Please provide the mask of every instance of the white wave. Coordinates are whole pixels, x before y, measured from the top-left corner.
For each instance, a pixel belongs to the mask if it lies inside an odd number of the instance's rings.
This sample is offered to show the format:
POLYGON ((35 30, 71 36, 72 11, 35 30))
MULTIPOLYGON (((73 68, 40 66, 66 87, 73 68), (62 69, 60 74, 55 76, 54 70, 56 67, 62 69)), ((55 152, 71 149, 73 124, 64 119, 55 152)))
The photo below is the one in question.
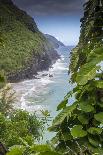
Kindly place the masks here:
POLYGON ((41 78, 40 81, 43 85, 46 85, 50 83, 54 83, 55 82, 51 80, 47 77, 48 78, 41 78))
POLYGON ((54 68, 50 69, 50 71, 62 70, 60 71, 64 70, 67 70, 68 69, 65 65, 64 63, 60 62, 57 61, 52 67, 54 68))
POLYGON ((64 58, 65 59, 63 55, 61 55, 61 58, 57 60, 55 64, 52 65, 52 68, 49 69, 49 71, 46 71, 38 72, 37 79, 27 80, 24 81, 19 83, 20 84, 15 85, 16 90, 19 90, 19 94, 21 91, 19 102, 20 100, 20 106, 18 102, 18 106, 19 105, 21 109, 29 111, 29 112, 38 111, 44 110, 46 106, 42 105, 39 105, 39 101, 38 103, 34 100, 33 102, 29 100, 31 98, 32 100, 32 97, 36 99, 37 99, 38 96, 38 100, 40 95, 45 95, 44 92, 47 92, 48 87, 47 86, 52 83, 55 83, 55 76, 58 76, 58 73, 61 73, 63 71, 68 70, 67 66, 65 65, 68 65, 64 62, 64 58), (49 77, 49 73, 51 75, 53 75, 53 77, 49 77), (43 76, 43 74, 47 74, 47 76, 43 76), (36 104, 38 105, 35 105, 36 104))
POLYGON ((21 109, 25 110, 26 106, 26 101, 25 97, 27 96, 36 90, 35 86, 34 85, 31 89, 26 92, 27 93, 22 94, 20 101, 21 105, 21 109))
POLYGON ((63 55, 61 55, 61 60, 64 61, 65 59, 63 55))
POLYGON ((25 106, 25 109, 22 109, 27 111, 30 112, 34 112, 32 113, 36 112, 37 114, 41 113, 42 109, 43 111, 46 110, 46 106, 40 105, 32 105, 28 106, 25 106))

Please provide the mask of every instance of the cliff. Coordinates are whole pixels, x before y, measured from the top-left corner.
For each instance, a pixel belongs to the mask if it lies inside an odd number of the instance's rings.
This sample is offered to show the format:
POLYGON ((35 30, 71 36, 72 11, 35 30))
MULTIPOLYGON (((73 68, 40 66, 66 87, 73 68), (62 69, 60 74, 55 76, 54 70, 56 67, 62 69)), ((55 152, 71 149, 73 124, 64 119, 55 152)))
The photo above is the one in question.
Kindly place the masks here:
POLYGON ((47 34, 45 34, 45 36, 51 45, 52 46, 55 48, 59 48, 61 46, 65 46, 62 42, 58 41, 54 36, 47 34))
POLYGON ((3 42, 3 46, 0 47, 0 70, 4 70, 8 81, 12 82, 16 82, 25 79, 29 78, 33 78, 34 74, 36 74, 38 70, 39 71, 46 69, 48 69, 58 58, 59 57, 57 53, 54 49, 53 47, 46 38, 38 29, 36 24, 33 18, 32 18, 25 12, 21 10, 14 5, 11 0, 0 0, 0 38, 2 38, 3 42))

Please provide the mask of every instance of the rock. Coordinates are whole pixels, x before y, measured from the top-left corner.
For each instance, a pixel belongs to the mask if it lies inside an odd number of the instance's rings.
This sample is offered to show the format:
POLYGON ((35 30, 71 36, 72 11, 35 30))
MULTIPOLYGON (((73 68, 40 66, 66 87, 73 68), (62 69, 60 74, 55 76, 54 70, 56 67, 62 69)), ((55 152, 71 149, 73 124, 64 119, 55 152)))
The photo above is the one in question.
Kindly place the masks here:
POLYGON ((53 75, 51 74, 49 74, 49 77, 53 77, 53 75))
POLYGON ((48 74, 42 74, 42 76, 48 76, 48 74))

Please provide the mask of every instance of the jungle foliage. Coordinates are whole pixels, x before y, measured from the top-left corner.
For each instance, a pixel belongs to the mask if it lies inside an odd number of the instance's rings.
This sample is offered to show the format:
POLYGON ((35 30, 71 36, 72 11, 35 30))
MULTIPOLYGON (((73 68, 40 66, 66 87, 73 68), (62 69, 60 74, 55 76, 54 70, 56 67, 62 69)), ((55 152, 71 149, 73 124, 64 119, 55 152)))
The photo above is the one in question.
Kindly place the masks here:
POLYGON ((56 149, 62 152, 62 154, 71 155, 91 155, 95 154, 102 155, 103 153, 103 69, 102 65, 103 55, 103 0, 90 0, 84 4, 84 16, 81 20, 81 33, 78 45, 73 49, 71 57, 70 71, 71 73, 71 82, 76 85, 72 91, 68 93, 63 102, 62 101, 58 107, 58 110, 62 110, 54 120, 51 127, 49 129, 50 131, 54 131, 58 134, 52 139, 53 144, 57 144, 56 149), (75 101, 71 106, 68 102, 70 96, 75 96, 75 101))
POLYGON ((27 13, 19 9, 13 4, 11 0, 0 0, 0 45, 3 40, 3 46, 0 47, 0 70, 2 70, 3 69, 7 75, 10 74, 18 72, 28 67, 30 64, 33 58, 34 57, 40 54, 40 55, 46 52, 51 49, 51 47, 47 40, 41 32, 39 31, 35 22, 27 13))

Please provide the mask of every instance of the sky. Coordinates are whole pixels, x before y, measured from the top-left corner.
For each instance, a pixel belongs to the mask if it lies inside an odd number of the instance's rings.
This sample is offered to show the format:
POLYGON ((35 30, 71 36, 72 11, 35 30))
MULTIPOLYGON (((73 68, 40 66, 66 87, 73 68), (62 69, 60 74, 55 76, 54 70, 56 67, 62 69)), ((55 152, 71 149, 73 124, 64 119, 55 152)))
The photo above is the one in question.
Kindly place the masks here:
POLYGON ((85 1, 86 0, 13 0, 14 3, 20 8, 24 10, 30 15, 33 17, 36 22, 38 27, 41 32, 55 36, 58 40, 62 41, 64 44, 69 45, 75 45, 78 43, 80 32, 80 19, 83 15, 83 5, 85 1))

